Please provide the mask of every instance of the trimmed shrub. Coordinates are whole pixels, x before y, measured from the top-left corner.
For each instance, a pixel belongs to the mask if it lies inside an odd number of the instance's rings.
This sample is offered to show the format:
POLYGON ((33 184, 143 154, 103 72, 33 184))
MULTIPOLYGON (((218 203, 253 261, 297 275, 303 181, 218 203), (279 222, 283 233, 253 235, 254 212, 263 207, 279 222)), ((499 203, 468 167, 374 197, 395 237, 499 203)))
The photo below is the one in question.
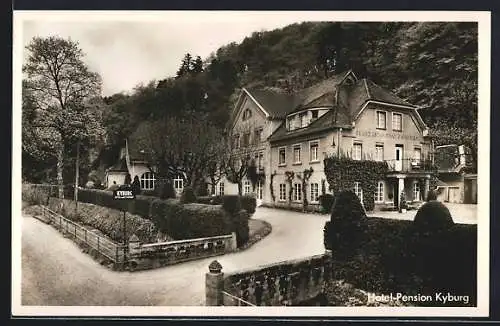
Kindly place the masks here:
POLYGON ((321 206, 323 212, 328 213, 330 213, 333 205, 334 200, 334 196, 330 194, 324 194, 319 196, 319 202, 321 206))
POLYGON ((197 197, 202 196, 207 196, 209 195, 208 188, 208 184, 206 183, 201 183, 196 189, 196 195, 197 197))
POLYGON ((176 193, 173 184, 170 182, 166 182, 161 186, 160 193, 160 198, 163 199, 176 198, 176 193))
POLYGON ((358 197, 354 192, 349 190, 348 190, 338 192, 336 196, 332 207, 331 214, 331 221, 346 220, 360 220, 367 217, 364 209, 358 197))
POLYGON ((181 205, 177 202, 171 202, 166 203, 164 216, 167 220, 166 225, 169 234, 175 239, 185 239, 223 235, 230 234, 232 231, 231 221, 226 212, 223 211, 220 206, 192 203, 181 205))
POLYGON ((237 247, 241 247, 243 245, 248 241, 249 237, 249 225, 250 214, 246 210, 242 209, 236 215, 232 215, 233 223, 233 229, 236 234, 237 243, 237 247))
POLYGON ((324 238, 324 243, 329 243, 329 247, 327 249, 343 252, 346 246, 349 246, 350 242, 355 241, 357 237, 361 236, 364 231, 364 225, 363 223, 366 218, 366 213, 357 195, 351 191, 346 190, 337 192, 331 211, 330 223, 328 227, 328 231, 323 234, 329 238, 324 238))
POLYGON ((139 215, 145 218, 150 218, 151 214, 151 208, 152 202, 154 198, 146 196, 138 195, 135 198, 133 206, 133 211, 132 213, 139 215))
POLYGON ((406 196, 404 190, 403 192, 401 192, 400 197, 400 201, 399 205, 400 206, 399 208, 401 213, 402 208, 403 209, 407 209, 408 207, 408 205, 406 201, 406 196))
POLYGON ((433 190, 429 190, 428 194, 427 195, 426 201, 437 200, 437 195, 435 191, 433 190))
POLYGON ((241 207, 247 211, 250 215, 250 216, 254 214, 257 206, 257 201, 255 196, 249 195, 243 195, 245 196, 241 196, 240 200, 241 204, 241 207))
POLYGON ((186 203, 195 203, 196 201, 196 195, 192 187, 188 186, 184 188, 180 198, 181 203, 185 204, 186 203))
POLYGON ((238 195, 224 195, 222 199, 222 206, 225 211, 232 215, 236 215, 241 209, 241 203, 240 196, 238 195))
POLYGON ((417 230, 425 232, 439 231, 448 229, 454 225, 452 217, 447 207, 439 201, 432 200, 425 203, 420 207, 415 216, 414 220, 414 224, 417 230))
POLYGON ((197 196, 197 203, 206 204, 210 205, 211 203, 212 205, 212 197, 210 196, 197 196))

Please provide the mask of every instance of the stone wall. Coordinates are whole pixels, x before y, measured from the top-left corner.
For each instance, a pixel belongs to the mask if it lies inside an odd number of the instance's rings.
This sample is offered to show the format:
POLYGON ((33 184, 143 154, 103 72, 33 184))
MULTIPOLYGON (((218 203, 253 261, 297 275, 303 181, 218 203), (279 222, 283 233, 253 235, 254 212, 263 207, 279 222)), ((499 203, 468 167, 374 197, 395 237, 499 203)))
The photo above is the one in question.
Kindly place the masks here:
POLYGON ((134 235, 130 238, 129 243, 128 261, 130 270, 136 270, 156 268, 162 266, 198 259, 225 254, 236 250, 236 234, 233 233, 229 235, 164 242, 159 243, 141 244, 138 238, 134 235))
POLYGON ((284 306, 299 305, 321 295, 323 290, 324 282, 330 278, 332 269, 330 253, 300 259, 285 261, 269 265, 265 265, 254 269, 244 270, 225 275, 219 263, 215 261, 209 266, 209 272, 206 276, 206 305, 222 305, 227 306, 244 305, 267 306, 284 306))

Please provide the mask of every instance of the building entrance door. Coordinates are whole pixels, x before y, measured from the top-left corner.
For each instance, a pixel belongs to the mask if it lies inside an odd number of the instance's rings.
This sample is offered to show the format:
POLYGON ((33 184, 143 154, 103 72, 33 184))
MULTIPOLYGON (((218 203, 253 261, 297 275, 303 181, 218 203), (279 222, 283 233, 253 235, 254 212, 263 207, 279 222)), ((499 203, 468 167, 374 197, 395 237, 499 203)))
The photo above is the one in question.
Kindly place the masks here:
POLYGON ((395 167, 394 165, 395 171, 402 171, 402 169, 403 163, 402 165, 403 159, 403 145, 396 145, 395 150, 395 167))

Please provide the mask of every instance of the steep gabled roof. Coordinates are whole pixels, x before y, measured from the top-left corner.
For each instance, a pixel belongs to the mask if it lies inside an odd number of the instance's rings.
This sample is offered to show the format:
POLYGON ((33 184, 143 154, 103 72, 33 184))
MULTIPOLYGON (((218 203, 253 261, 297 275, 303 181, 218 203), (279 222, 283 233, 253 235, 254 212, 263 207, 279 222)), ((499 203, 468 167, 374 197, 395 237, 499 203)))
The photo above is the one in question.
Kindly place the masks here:
POLYGON ((299 128, 292 131, 287 131, 286 127, 286 123, 282 123, 274 133, 269 137, 269 141, 272 142, 294 138, 300 136, 305 136, 324 131, 329 130, 335 127, 349 127, 350 121, 350 117, 346 113, 346 109, 339 109, 335 108, 330 110, 316 120, 310 123, 307 127, 303 128, 299 128))
POLYGON ((248 91, 248 92, 269 115, 269 117, 273 119, 277 119, 284 118, 293 106, 294 101, 294 97, 288 94, 281 90, 274 88, 247 88, 244 90, 248 91))
POLYGON ((400 98, 391 92, 381 87, 368 79, 364 79, 367 89, 369 98, 375 101, 379 101, 392 104, 407 106, 416 108, 417 107, 400 98))
MULTIPOLYGON (((339 74, 335 75, 329 78, 300 91, 294 95, 294 106, 292 112, 300 110, 304 108, 310 107, 317 99, 325 97, 328 93, 331 97, 332 102, 327 102, 324 104, 330 106, 334 103, 333 101, 334 99, 336 86, 340 84, 346 76, 346 72, 339 74)), ((319 106, 316 103, 315 106, 319 106)))
POLYGON ((116 163, 106 170, 108 172, 128 172, 128 170, 125 158, 121 158, 121 159, 116 162, 116 163))

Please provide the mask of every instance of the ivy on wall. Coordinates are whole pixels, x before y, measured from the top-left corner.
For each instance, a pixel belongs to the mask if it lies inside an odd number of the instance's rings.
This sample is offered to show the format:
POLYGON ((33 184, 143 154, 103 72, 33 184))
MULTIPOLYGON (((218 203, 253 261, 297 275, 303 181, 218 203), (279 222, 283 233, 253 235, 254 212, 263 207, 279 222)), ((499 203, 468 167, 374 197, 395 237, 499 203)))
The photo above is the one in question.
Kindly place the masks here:
POLYGON ((270 191, 271 197, 273 202, 275 202, 275 197, 273 184, 273 180, 274 178, 277 174, 277 173, 275 170, 272 174, 271 172, 270 179, 270 191))
POLYGON ((289 186, 288 198, 288 202, 290 205, 292 201, 293 187, 293 180, 295 175, 293 171, 285 171, 285 175, 286 181, 287 181, 289 186))
POLYGON ((303 204, 303 208, 305 211, 308 205, 307 194, 307 187, 308 181, 310 178, 313 172, 313 168, 311 166, 309 169, 305 169, 302 174, 303 175, 297 174, 297 178, 302 181, 302 192, 303 204))
POLYGON ((385 175, 388 170, 388 166, 386 162, 382 162, 369 160, 352 160, 351 158, 342 156, 332 156, 324 159, 324 171, 331 190, 335 193, 341 190, 353 190, 355 182, 359 182, 363 190, 363 203, 366 210, 373 210, 374 206, 374 196, 376 189, 378 180, 383 180, 385 175))

